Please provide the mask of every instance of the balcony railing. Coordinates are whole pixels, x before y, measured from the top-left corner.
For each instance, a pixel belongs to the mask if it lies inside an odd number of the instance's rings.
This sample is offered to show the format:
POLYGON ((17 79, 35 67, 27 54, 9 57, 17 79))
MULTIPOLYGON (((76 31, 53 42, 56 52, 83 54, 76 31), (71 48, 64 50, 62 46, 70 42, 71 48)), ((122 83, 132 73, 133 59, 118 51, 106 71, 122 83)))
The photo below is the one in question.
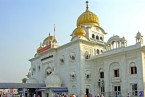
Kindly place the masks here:
POLYGON ((105 92, 99 92, 95 93, 96 95, 97 96, 102 94, 104 97, 145 97, 144 94, 143 90, 134 90, 136 91, 132 91, 128 93, 127 91, 121 92, 123 91, 119 91, 105 92))
POLYGON ((119 77, 113 77, 112 80, 112 82, 121 82, 121 78, 119 77))

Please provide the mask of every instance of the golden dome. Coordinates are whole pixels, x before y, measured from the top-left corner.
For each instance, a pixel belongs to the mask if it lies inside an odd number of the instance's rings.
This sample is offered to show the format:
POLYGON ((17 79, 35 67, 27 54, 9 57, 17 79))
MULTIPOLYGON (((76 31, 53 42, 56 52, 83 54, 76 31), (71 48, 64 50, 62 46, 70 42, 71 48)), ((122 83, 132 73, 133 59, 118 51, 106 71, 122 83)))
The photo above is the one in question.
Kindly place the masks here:
POLYGON ((98 24, 99 27, 100 23, 99 19, 96 14, 95 14, 92 12, 88 10, 88 2, 86 2, 87 6, 86 4, 86 11, 80 15, 78 19, 77 20, 77 26, 79 26, 83 24, 98 24))
POLYGON ((48 37, 44 39, 44 41, 48 41, 48 40, 53 42, 57 41, 56 40, 55 36, 48 36, 48 37))
POLYGON ((85 36, 86 34, 85 30, 82 28, 80 27, 82 26, 78 26, 73 32, 73 35, 78 36, 85 36))
POLYGON ((96 24, 100 25, 99 18, 96 16, 98 15, 96 15, 92 12, 88 10, 87 11, 81 14, 77 20, 77 26, 79 26, 83 24, 96 24))
POLYGON ((48 37, 44 39, 43 44, 44 45, 48 45, 50 41, 55 42, 57 42, 55 36, 51 36, 49 35, 48 37))

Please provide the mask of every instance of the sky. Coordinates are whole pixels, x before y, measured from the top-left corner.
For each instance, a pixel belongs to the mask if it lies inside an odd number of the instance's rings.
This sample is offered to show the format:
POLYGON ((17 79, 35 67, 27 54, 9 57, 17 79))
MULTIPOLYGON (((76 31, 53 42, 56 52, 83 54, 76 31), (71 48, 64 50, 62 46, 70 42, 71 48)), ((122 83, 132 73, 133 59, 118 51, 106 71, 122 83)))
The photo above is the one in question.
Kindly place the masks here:
MULTIPOLYGON (((36 52, 36 51, 40 44, 49 34, 54 35, 54 23, 55 25, 55 33, 57 41, 60 46, 67 43, 71 41, 71 34, 76 27, 76 23, 77 19, 86 9, 85 0, 0 0, 0 73, 0 82, 21 82, 21 79, 25 77, 27 74, 31 65, 29 59, 33 58, 36 52)), ((107 34, 105 38, 106 42, 110 37, 114 35, 118 35, 122 38, 124 36, 127 40, 129 45, 134 45, 136 42, 135 38, 137 31, 141 32, 144 37, 145 37, 145 0, 89 0, 89 10, 96 14, 99 18, 100 22, 100 26, 104 29, 107 34)))

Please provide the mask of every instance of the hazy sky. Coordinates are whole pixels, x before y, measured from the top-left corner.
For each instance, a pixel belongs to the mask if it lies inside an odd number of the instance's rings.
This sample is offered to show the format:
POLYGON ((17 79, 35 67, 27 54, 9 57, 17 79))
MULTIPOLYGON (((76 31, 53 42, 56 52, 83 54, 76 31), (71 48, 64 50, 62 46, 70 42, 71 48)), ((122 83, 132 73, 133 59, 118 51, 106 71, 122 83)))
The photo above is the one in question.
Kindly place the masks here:
MULTIPOLYGON (((58 45, 62 45, 70 41, 71 37, 69 36, 76 27, 76 23, 77 19, 86 9, 85 0, 0 0, 0 73, 0 82, 21 82, 21 79, 27 75, 30 67, 30 63, 28 60, 32 58, 36 52, 36 50, 39 46, 40 42, 49 35, 49 31, 53 36, 53 27, 55 23, 56 27, 56 36, 58 43, 58 45)), ((101 26, 107 33, 105 41, 107 41, 110 37, 114 35, 118 35, 122 38, 124 36, 128 41, 128 45, 132 45, 135 44, 135 37, 137 32, 140 31, 144 37, 145 37, 145 0, 89 0, 89 10, 93 12, 98 16, 100 20, 101 26)))

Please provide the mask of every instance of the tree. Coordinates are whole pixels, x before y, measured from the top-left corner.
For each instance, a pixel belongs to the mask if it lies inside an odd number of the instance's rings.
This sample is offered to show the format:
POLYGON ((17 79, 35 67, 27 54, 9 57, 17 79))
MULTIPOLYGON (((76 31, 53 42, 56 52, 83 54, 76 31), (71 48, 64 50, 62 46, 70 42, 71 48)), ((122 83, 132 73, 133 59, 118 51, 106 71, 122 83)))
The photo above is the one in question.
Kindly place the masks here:
POLYGON ((22 83, 26 83, 27 79, 28 78, 23 78, 22 81, 22 83))

